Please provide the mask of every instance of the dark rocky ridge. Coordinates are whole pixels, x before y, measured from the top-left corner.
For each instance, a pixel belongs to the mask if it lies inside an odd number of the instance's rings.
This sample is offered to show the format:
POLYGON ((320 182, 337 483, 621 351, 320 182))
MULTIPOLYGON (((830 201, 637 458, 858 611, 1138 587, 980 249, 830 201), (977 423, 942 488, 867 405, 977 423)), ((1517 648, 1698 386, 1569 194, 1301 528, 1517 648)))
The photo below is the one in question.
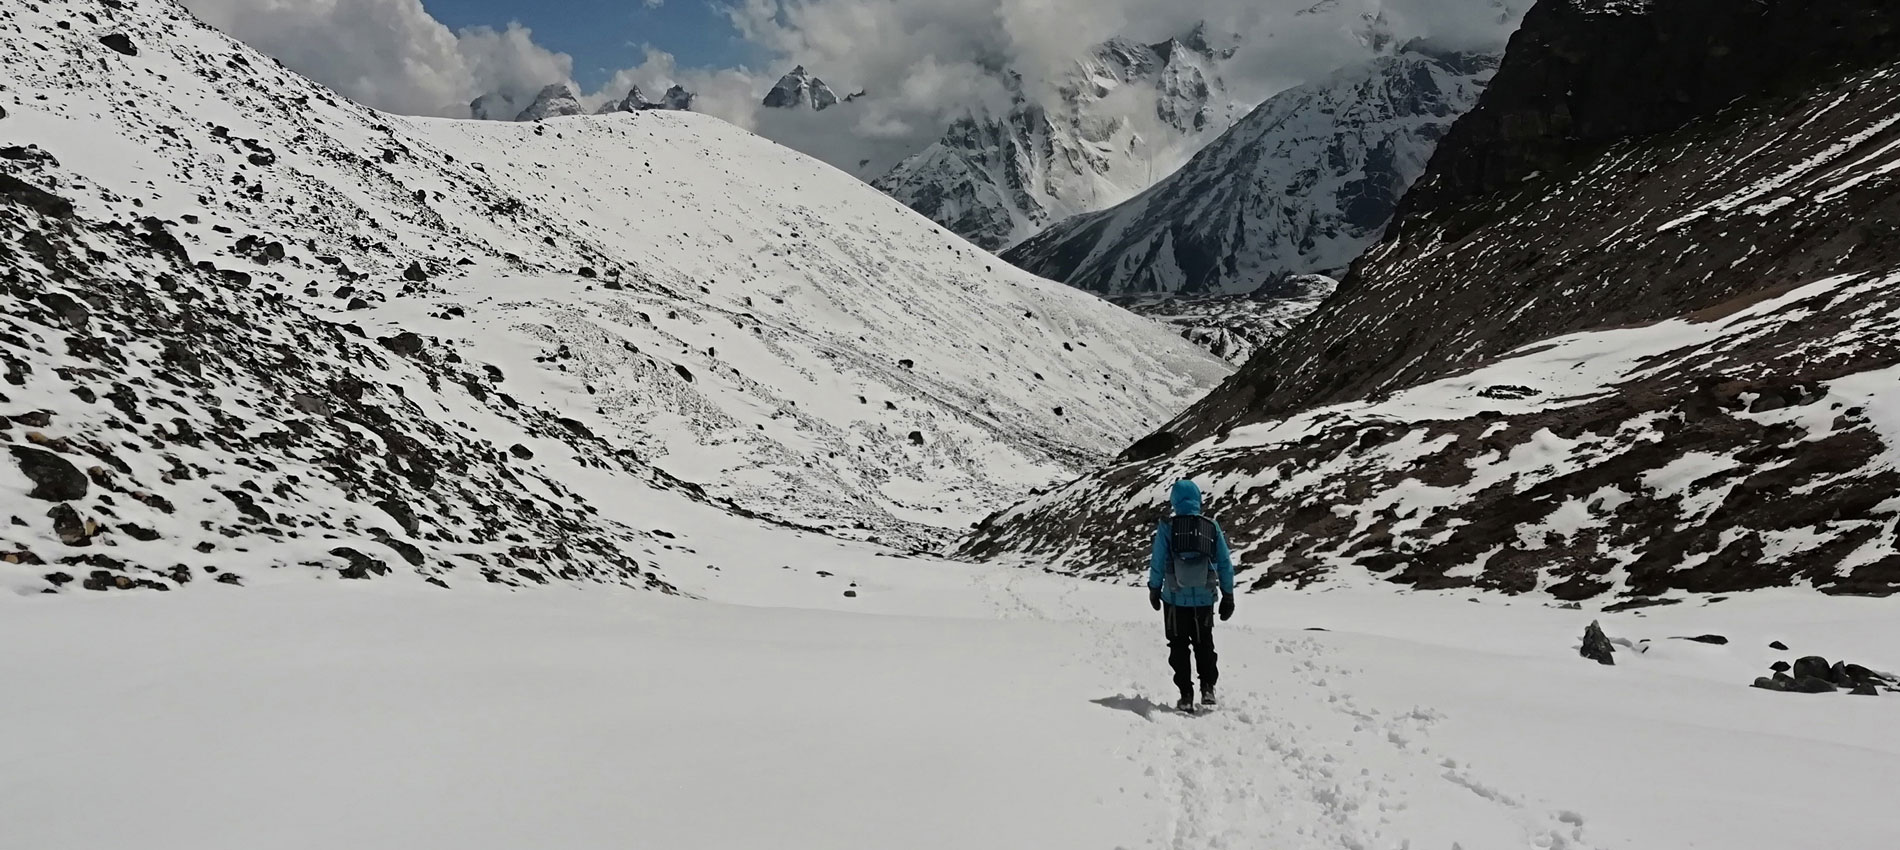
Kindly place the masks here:
POLYGON ((1570 601, 1617 594, 1639 601, 1666 595, 1806 584, 1828 592, 1878 595, 1900 592, 1900 448, 1895 448, 1890 411, 1869 413, 1868 402, 1900 373, 1900 55, 1889 49, 1900 10, 1860 1, 1658 4, 1647 14, 1595 11, 1566 0, 1547 0, 1528 18, 1478 110, 1456 125, 1387 240, 1359 261, 1341 293, 1170 428, 1135 444, 1125 462, 984 522, 961 548, 972 557, 1020 557, 1109 577, 1145 562, 1145 532, 1162 508, 1167 482, 1186 474, 1209 485, 1210 503, 1239 543, 1252 585, 1324 580, 1345 569, 1421 588, 1540 590, 1570 601), (1559 371, 1537 354, 1564 343, 1521 347, 1576 332, 1682 320, 1677 330, 1603 338, 1559 371), (1607 340, 1648 340, 1643 354, 1586 389, 1563 382, 1571 370, 1619 355, 1607 340), (1784 67, 1722 76, 1741 53, 1793 57, 1784 67), (1616 103, 1669 102, 1642 117, 1615 115, 1616 103))
POLYGON ((1776 210, 1717 209, 1682 227, 1661 228, 1675 218, 1766 180, 1849 139, 1846 163, 1900 138, 1900 129, 1879 124, 1900 97, 1886 69, 1900 53, 1900 7, 1872 0, 1744 3, 1701 0, 1656 5, 1646 14, 1598 12, 1588 0, 1545 0, 1532 9, 1478 107, 1454 125, 1379 246, 1360 258, 1337 295, 1306 324, 1168 427, 1190 442, 1232 426, 1415 384, 1474 366, 1527 343, 1578 330, 1657 321, 1835 273, 1884 268, 1900 257, 1900 201, 1891 175, 1866 181, 1825 204, 1793 205, 1776 210), (1532 297, 1538 309, 1519 310, 1532 297))

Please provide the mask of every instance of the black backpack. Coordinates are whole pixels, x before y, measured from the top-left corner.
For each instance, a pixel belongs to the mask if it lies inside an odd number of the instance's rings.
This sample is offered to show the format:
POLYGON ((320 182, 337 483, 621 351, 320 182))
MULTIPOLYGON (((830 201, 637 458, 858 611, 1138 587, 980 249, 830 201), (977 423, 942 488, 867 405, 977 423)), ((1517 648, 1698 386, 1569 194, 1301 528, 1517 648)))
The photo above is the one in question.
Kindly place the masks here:
POLYGON ((1220 533, 1216 524, 1206 517, 1195 515, 1178 515, 1167 521, 1170 540, 1169 552, 1172 556, 1167 578, 1172 589, 1213 587, 1215 579, 1214 564, 1217 555, 1220 533))

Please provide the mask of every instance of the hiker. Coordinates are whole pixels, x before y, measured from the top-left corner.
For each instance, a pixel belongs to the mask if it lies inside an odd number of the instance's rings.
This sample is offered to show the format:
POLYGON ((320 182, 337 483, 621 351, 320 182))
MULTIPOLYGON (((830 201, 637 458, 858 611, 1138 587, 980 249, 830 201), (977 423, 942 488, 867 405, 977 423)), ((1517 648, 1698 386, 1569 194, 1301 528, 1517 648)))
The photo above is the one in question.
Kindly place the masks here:
POLYGON ((1225 622, 1234 612, 1234 570, 1227 541, 1215 520, 1202 515, 1202 491, 1191 479, 1176 481, 1170 493, 1174 516, 1159 523, 1152 547, 1148 587, 1151 607, 1163 611, 1173 677, 1180 694, 1177 711, 1195 712, 1193 669, 1198 669, 1200 680, 1200 707, 1212 708, 1216 705, 1217 659, 1212 633, 1217 601, 1219 618, 1225 622))

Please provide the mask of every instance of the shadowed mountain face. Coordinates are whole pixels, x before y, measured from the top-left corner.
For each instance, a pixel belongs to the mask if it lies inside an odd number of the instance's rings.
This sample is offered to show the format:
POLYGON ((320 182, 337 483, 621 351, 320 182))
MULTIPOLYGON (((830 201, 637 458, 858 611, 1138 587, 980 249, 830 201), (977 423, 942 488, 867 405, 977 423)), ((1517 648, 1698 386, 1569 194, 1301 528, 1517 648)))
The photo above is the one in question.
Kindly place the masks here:
POLYGON ((1107 573, 1137 562, 1144 534, 1174 476, 1201 478, 1257 584, 1361 572, 1420 587, 1485 587, 1578 599, 1613 593, 1642 598, 1804 583, 1835 594, 1900 591, 1900 410, 1893 407, 1900 365, 1900 10, 1872 1, 1632 4, 1548 0, 1531 12, 1478 107, 1453 126, 1381 244, 1359 259, 1337 295, 1203 402, 1123 455, 1126 462, 987 521, 963 546, 973 556, 1017 554, 1107 573))

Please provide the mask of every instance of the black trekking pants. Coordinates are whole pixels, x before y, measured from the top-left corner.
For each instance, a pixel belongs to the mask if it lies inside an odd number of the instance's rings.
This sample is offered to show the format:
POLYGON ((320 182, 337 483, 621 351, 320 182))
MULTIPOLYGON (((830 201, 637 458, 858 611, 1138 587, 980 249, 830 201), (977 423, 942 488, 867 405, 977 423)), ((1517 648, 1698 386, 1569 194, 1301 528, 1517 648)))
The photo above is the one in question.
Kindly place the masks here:
POLYGON ((1199 677, 1203 688, 1212 689, 1218 680, 1217 657, 1212 634, 1215 615, 1215 606, 1193 607, 1163 606, 1165 630, 1169 648, 1169 660, 1174 676, 1174 680, 1183 700, 1192 700, 1194 696, 1194 668, 1198 668, 1199 677))

